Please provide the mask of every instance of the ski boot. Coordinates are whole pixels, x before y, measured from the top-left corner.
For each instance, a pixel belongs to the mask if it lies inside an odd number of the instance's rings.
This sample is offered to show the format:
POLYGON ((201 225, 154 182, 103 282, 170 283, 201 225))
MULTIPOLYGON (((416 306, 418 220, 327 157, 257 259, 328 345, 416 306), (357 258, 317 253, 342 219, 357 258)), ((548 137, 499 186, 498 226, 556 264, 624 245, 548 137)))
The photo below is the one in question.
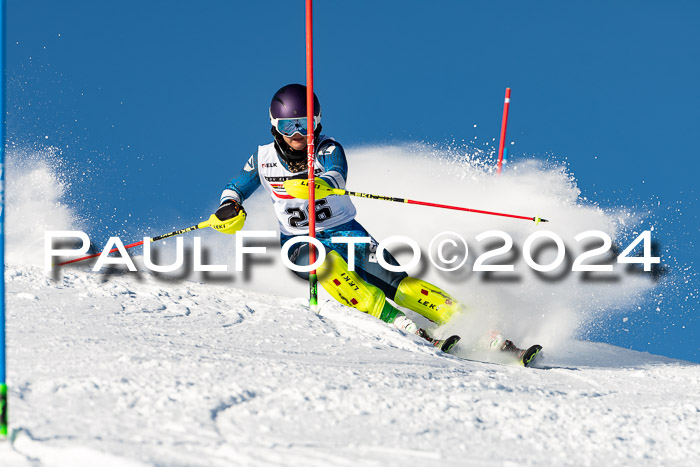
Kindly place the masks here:
POLYGON ((490 344, 489 345, 490 349, 508 353, 514 356, 518 360, 520 364, 526 367, 532 362, 542 349, 542 346, 538 345, 534 345, 526 349, 519 349, 512 341, 504 339, 504 338, 499 332, 494 332, 491 336, 490 344))
POLYGON ((444 352, 451 350, 460 339, 460 336, 454 335, 442 340, 434 339, 424 330, 418 327, 412 320, 405 316, 399 316, 394 320, 393 325, 398 328, 412 334, 415 334, 429 342, 444 352))

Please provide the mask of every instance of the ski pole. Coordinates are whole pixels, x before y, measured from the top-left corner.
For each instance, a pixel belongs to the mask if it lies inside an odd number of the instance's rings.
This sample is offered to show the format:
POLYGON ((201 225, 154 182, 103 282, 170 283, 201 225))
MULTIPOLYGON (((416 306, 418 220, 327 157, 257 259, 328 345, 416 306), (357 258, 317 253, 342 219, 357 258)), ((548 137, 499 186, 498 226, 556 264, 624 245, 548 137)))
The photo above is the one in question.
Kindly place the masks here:
MULTIPOLYGON (((331 195, 345 195, 371 199, 397 202, 462 211, 506 217, 534 221, 537 225, 541 222, 548 222, 548 220, 538 217, 523 216, 482 210, 426 202, 394 197, 363 193, 356 192, 324 186, 317 183, 315 186, 316 196, 316 200, 331 195)), ((308 199, 308 181, 300 179, 286 180, 283 185, 287 193, 295 198, 308 199)))
MULTIPOLYGON (((215 223, 220 222, 213 213, 209 219, 200 223, 184 229, 178 230, 150 238, 150 243, 160 240, 172 237, 195 230, 209 227, 215 223)), ((58 264, 55 266, 61 266, 100 256, 103 253, 98 253, 67 261, 58 264)), ((140 241, 127 245, 123 247, 127 249, 141 245, 145 242, 140 241)), ((107 253, 112 253, 118 251, 118 248, 114 248, 107 253)))

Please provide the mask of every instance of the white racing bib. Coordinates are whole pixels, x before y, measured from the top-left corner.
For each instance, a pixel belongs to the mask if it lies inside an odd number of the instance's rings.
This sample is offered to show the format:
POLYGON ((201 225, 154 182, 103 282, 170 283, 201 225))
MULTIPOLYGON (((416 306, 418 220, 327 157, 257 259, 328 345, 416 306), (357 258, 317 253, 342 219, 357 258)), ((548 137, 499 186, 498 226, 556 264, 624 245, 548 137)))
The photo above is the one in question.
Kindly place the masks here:
MULTIPOLYGON (((286 180, 296 178, 307 178, 307 171, 293 173, 286 169, 279 159, 273 143, 258 147, 258 173, 263 188, 270 194, 282 233, 286 235, 299 235, 308 234, 309 217, 308 200, 296 199, 287 194, 283 186, 286 180)), ((316 229, 320 231, 346 223, 353 219, 357 211, 348 196, 332 195, 316 201, 316 229)), ((316 159, 314 169, 316 178, 326 170, 320 162, 316 159)), ((322 138, 317 147, 321 146, 322 138)))

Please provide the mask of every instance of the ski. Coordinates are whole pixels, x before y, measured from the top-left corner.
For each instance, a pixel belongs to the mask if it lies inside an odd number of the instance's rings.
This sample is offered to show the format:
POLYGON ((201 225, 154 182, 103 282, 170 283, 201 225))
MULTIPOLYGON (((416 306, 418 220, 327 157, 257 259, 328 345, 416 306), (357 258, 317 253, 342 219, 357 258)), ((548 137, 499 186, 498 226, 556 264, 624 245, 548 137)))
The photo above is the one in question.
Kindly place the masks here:
POLYGON ((425 330, 419 328, 417 335, 422 338, 434 345, 435 347, 439 348, 444 352, 448 352, 461 340, 460 336, 454 335, 442 340, 436 339, 431 338, 425 330))
POLYGON ((528 367, 535 359, 542 349, 542 345, 534 345, 521 351, 519 357, 519 361, 524 367, 528 367))
POLYGON ((530 365, 541 351, 542 347, 541 345, 533 345, 526 349, 521 349, 514 345, 512 341, 508 340, 505 340, 499 350, 503 352, 509 353, 516 357, 517 361, 523 366, 526 367, 530 365))
POLYGON ((454 335, 442 340, 435 340, 434 343, 435 346, 440 348, 444 352, 448 352, 461 340, 460 336, 454 335))
POLYGON ((525 349, 522 349, 518 347, 510 340, 505 339, 500 333, 499 331, 492 331, 488 347, 492 350, 495 350, 513 355, 522 366, 527 367, 533 362, 542 349, 542 345, 533 345, 525 349))

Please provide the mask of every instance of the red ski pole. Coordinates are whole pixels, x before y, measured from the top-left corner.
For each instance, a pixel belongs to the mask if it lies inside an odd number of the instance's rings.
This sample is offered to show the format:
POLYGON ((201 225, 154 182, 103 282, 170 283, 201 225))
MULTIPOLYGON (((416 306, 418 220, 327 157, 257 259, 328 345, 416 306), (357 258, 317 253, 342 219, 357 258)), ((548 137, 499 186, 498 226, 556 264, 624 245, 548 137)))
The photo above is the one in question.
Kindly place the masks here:
MULTIPOLYGON (((389 196, 355 192, 347 190, 334 188, 327 186, 317 186, 315 191, 318 199, 331 195, 344 195, 372 199, 433 207, 454 210, 498 216, 533 221, 537 224, 549 221, 538 216, 525 216, 461 207, 408 199, 389 196)), ((296 198, 307 199, 308 193, 307 189, 308 181, 297 179, 284 181, 284 187, 287 194, 296 198)))

